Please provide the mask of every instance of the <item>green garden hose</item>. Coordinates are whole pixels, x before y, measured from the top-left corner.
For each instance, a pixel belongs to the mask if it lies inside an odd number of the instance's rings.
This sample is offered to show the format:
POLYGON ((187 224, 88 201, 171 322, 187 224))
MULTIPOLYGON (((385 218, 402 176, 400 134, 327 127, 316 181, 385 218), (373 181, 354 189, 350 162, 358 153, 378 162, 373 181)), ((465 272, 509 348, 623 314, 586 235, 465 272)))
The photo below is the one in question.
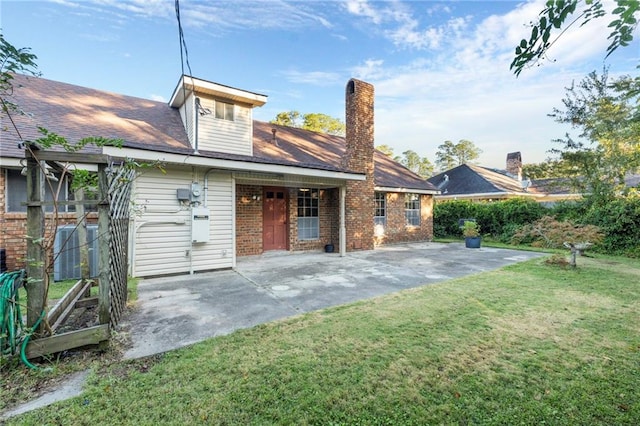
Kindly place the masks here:
POLYGON ((19 296, 18 290, 23 284, 25 273, 23 269, 19 271, 0 274, 0 354, 5 355, 13 355, 16 351, 18 335, 23 328, 22 316, 20 311, 19 296))
POLYGON ((14 272, 4 273, 0 274, 0 356, 16 354, 16 349, 20 348, 21 361, 28 367, 35 370, 37 367, 30 363, 26 357, 26 347, 31 336, 38 327, 45 315, 46 311, 43 311, 36 323, 32 328, 25 328, 20 307, 19 288, 23 286, 25 275, 25 270, 20 270, 14 272))

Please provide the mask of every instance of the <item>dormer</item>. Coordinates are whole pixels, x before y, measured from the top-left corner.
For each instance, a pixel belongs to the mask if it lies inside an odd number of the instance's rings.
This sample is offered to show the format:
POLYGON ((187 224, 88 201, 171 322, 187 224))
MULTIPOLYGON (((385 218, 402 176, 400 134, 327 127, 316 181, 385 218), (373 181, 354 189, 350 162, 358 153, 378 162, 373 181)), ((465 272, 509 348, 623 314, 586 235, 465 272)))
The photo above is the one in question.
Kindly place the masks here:
POLYGON ((201 150, 253 156, 253 124, 252 109, 266 104, 267 96, 183 75, 178 83, 169 103, 170 107, 179 109, 183 124, 192 147, 196 153, 201 150))

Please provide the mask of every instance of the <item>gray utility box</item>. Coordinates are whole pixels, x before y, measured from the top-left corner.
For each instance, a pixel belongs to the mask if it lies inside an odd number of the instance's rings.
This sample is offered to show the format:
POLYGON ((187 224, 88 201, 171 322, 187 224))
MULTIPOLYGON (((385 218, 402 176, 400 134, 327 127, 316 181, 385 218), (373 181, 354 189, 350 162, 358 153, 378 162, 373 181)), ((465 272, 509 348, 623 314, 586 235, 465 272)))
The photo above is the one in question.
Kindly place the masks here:
MULTIPOLYGON (((81 272, 80 247, 76 225, 64 225, 57 228, 54 244, 54 281, 60 281, 70 279, 81 279, 81 272)), ((91 277, 96 277, 98 273, 98 225, 91 224, 87 226, 87 243, 89 247, 89 264, 91 277)))

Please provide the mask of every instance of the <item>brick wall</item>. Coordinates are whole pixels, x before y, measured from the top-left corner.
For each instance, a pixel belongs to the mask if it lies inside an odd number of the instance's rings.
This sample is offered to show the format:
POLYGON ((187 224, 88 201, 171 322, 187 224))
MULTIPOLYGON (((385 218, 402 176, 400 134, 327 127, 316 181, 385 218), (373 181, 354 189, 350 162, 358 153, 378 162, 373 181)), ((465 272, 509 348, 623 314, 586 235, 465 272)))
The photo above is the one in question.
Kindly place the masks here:
POLYGON ((387 215, 387 223, 384 228, 384 235, 376 235, 375 240, 375 245, 391 244, 405 242, 429 241, 433 239, 433 195, 421 195, 420 199, 421 211, 421 217, 420 226, 416 227, 412 226, 406 226, 405 213, 404 214, 405 202, 405 194, 401 193, 386 193, 387 215))
POLYGON ((346 151, 344 159, 344 166, 351 171, 365 173, 366 181, 348 182, 346 188, 346 243, 347 250, 369 250, 374 248, 374 164, 373 160, 374 146, 374 89, 372 85, 352 78, 347 84, 345 97, 346 105, 346 151))
POLYGON ((297 229, 297 196, 298 188, 289 188, 289 242, 291 251, 300 251, 323 250, 326 244, 333 243, 337 249, 338 244, 339 222, 339 195, 337 189, 321 189, 319 192, 319 240, 298 240, 297 229))
MULTIPOLYGON (((7 212, 6 199, 6 174, 4 169, 0 169, 0 230, 0 248, 4 248, 6 252, 7 270, 21 269, 26 267, 26 254, 27 242, 26 238, 27 214, 18 212, 7 212)), ((49 243, 53 246, 54 230, 53 218, 51 214, 47 214, 45 221, 45 237, 49 243)), ((58 216, 57 226, 76 224, 76 218, 74 213, 61 213, 58 216)), ((93 213, 88 216, 89 223, 97 223, 97 214, 93 213)))
POLYGON ((254 200, 253 196, 258 195, 262 198, 262 186, 252 185, 236 185, 236 256, 243 256, 261 254, 263 250, 262 207, 262 199, 254 200))

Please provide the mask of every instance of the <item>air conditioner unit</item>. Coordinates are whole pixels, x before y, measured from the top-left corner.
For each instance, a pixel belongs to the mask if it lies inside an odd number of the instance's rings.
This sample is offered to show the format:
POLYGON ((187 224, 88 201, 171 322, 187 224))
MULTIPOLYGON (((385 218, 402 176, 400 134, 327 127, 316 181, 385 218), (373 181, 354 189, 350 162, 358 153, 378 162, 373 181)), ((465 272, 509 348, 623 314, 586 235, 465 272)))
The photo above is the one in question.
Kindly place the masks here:
MULTIPOLYGON (((57 228, 56 236, 54 242, 54 281, 60 281, 70 279, 81 279, 81 265, 79 241, 76 225, 64 225, 57 228)), ((99 274, 98 265, 98 226, 94 224, 92 225, 87 225, 87 243, 89 247, 89 268, 91 277, 95 277, 99 274)))

